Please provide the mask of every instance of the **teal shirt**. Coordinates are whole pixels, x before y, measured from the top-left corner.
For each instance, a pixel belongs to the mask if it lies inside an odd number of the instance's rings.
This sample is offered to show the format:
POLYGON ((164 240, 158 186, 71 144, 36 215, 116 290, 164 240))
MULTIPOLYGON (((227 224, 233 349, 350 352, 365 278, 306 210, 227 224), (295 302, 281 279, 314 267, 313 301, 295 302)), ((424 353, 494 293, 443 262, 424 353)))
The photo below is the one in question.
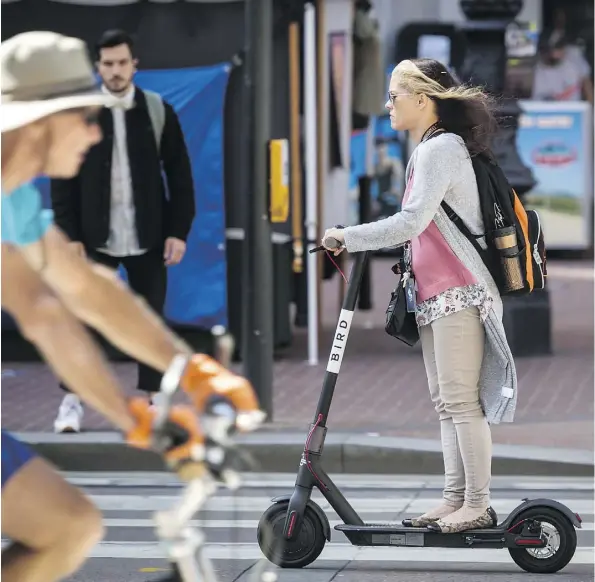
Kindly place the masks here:
POLYGON ((2 243, 8 243, 18 246, 25 246, 37 242, 43 238, 53 222, 53 211, 43 208, 41 192, 32 184, 26 184, 17 188, 7 195, 1 194, 1 227, 2 243))

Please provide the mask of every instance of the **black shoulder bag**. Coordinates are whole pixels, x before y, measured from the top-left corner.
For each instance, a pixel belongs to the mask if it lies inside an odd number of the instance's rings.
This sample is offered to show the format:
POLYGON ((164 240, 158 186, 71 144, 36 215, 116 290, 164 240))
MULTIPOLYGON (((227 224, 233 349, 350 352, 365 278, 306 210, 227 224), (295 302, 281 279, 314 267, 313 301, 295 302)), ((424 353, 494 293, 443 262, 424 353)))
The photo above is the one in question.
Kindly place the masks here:
POLYGON ((408 279, 413 279, 413 274, 411 270, 410 249, 408 242, 404 250, 404 258, 392 267, 392 270, 395 274, 400 275, 399 280, 394 290, 391 294, 391 298, 386 313, 385 331, 391 336, 399 340, 412 347, 419 341, 419 332, 414 312, 408 312, 407 305, 405 284, 408 279))

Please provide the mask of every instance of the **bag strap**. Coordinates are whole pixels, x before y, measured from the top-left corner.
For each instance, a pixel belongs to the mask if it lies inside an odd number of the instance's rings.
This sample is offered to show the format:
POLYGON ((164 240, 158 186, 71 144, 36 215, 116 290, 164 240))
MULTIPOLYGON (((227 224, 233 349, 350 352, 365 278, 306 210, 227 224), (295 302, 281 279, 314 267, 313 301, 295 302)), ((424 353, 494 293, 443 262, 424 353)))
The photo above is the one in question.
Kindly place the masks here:
POLYGON ((158 152, 160 152, 161 139, 165 123, 165 107, 161 96, 157 93, 147 90, 143 90, 147 103, 148 110, 152 125, 158 152))
POLYGON ((448 217, 457 227, 461 232, 472 244, 475 249, 480 255, 483 254, 484 250, 478 242, 477 239, 481 238, 485 235, 476 235, 472 234, 461 218, 458 215, 445 201, 441 201, 441 205, 448 217))

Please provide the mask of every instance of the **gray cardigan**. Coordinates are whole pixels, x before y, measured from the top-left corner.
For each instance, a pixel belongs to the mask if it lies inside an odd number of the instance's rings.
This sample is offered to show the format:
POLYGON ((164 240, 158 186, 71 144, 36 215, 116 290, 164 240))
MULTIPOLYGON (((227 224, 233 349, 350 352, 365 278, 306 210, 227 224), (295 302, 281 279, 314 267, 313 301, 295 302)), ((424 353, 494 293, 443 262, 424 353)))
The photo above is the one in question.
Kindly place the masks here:
POLYGON ((487 420, 493 424, 513 421, 517 398, 517 378, 515 365, 507 340, 502 321, 503 309, 501 298, 493 279, 480 257, 471 244, 448 217, 440 205, 442 200, 446 201, 474 234, 481 234, 483 230, 476 179, 468 152, 461 138, 453 134, 444 133, 418 145, 412 154, 406 170, 407 180, 415 168, 415 179, 407 201, 401 211, 390 217, 376 222, 349 227, 344 230, 345 244, 348 253, 401 245, 422 233, 433 220, 453 251, 480 283, 484 285, 493 301, 492 308, 484 323, 486 334, 485 347, 480 380, 480 398, 487 420))

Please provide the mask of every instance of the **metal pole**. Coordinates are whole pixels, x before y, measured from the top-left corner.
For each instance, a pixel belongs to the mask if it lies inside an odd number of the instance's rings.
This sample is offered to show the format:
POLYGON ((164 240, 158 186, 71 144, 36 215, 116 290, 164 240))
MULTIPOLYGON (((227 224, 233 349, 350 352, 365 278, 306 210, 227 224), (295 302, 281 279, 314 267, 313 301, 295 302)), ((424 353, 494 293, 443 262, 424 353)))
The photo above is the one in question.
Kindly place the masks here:
MULTIPOLYGON (((366 175, 359 178, 359 219, 360 223, 367 223, 372 221, 371 213, 372 209, 371 192, 371 179, 370 175, 366 175)), ((371 283, 370 262, 368 260, 362 274, 358 300, 358 309, 368 311, 372 309, 371 290, 371 283)))
MULTIPOLYGON (((309 2, 305 4, 304 25, 304 95, 305 141, 306 210, 306 225, 308 245, 308 251, 318 245, 317 238, 317 213, 318 203, 317 180, 317 124, 316 51, 316 8, 309 2)), ((318 258, 316 254, 307 254, 308 319, 308 364, 313 365, 318 365, 318 258)))
POLYGON ((267 414, 269 422, 273 419, 272 387, 273 375, 273 317, 274 295, 272 266, 273 258, 269 214, 268 169, 272 83, 272 0, 245 0, 245 35, 244 96, 245 101, 243 135, 245 146, 246 165, 245 220, 243 255, 244 274, 242 286, 244 295, 243 306, 243 358, 245 375, 253 384, 258 395, 261 407, 267 414))
MULTIPOLYGON (((372 221, 372 197, 371 190, 374 177, 374 147, 375 143, 374 132, 374 118, 370 116, 366 133, 365 168, 365 175, 359 178, 359 219, 360 223, 367 223, 372 221)), ((358 302, 358 310, 372 310, 372 305, 371 279, 370 264, 371 260, 368 260, 363 273, 358 302)))

